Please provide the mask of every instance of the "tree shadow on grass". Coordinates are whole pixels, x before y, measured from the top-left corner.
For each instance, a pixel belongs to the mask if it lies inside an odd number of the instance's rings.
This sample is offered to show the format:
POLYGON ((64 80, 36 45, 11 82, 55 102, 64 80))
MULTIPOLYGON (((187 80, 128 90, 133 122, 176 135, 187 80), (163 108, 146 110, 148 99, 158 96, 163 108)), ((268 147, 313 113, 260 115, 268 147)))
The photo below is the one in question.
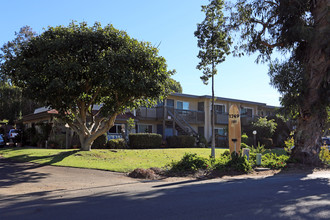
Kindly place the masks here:
POLYGON ((6 159, 14 161, 27 162, 32 162, 44 159, 50 159, 50 161, 41 163, 36 166, 39 166, 52 165, 61 161, 67 157, 68 157, 76 153, 81 150, 71 150, 73 151, 58 152, 60 153, 43 156, 31 156, 27 154, 17 155, 18 156, 7 157, 6 159))
POLYGON ((65 190, 54 192, 47 191, 36 194, 30 194, 21 196, 0 197, 0 206, 3 210, 0 214, 0 218, 9 220, 22 218, 27 219, 134 219, 254 219, 329 219, 330 213, 330 176, 321 177, 297 174, 266 177, 261 179, 235 179, 229 180, 217 179, 191 182, 187 181, 176 185, 162 182, 144 183, 139 183, 135 186, 127 187, 106 186, 94 190, 89 187, 72 191, 65 190))

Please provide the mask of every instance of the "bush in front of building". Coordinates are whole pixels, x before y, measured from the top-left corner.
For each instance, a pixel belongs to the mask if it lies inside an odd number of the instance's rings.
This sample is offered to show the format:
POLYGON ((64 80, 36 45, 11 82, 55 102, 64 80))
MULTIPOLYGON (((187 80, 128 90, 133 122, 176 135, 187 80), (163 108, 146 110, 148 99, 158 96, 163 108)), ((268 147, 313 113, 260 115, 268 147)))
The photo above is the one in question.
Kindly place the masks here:
POLYGON ((167 137, 167 147, 172 148, 190 148, 194 147, 196 142, 195 137, 186 135, 181 135, 177 136, 173 136, 167 137))
POLYGON ((117 138, 119 139, 112 139, 107 142, 107 148, 112 149, 126 149, 127 147, 126 141, 122 138, 117 138))
POLYGON ((132 149, 143 149, 160 148, 162 144, 162 135, 153 133, 131 133, 133 134, 129 134, 129 147, 132 149))
POLYGON ((108 135, 104 134, 102 135, 95 139, 95 140, 92 145, 92 148, 97 149, 104 149, 106 148, 107 140, 107 136, 108 135))

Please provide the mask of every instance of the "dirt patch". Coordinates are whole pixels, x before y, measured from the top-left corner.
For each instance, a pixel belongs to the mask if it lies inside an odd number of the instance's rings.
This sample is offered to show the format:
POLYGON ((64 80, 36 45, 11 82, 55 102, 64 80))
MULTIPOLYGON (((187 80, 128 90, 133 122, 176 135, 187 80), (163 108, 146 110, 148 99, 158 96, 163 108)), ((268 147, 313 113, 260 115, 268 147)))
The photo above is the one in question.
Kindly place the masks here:
POLYGON ((162 179, 170 177, 182 177, 196 179, 202 179, 225 178, 229 178, 233 177, 244 178, 254 178, 271 176, 283 174, 283 175, 288 174, 288 175, 293 174, 309 174, 314 172, 321 171, 329 170, 329 166, 319 167, 313 167, 308 165, 302 164, 288 164, 287 168, 274 170, 265 168, 256 168, 249 172, 250 173, 245 173, 234 171, 199 170, 195 172, 169 172, 160 168, 140 169, 136 169, 127 176, 134 178, 147 179, 155 180, 156 179, 162 179))

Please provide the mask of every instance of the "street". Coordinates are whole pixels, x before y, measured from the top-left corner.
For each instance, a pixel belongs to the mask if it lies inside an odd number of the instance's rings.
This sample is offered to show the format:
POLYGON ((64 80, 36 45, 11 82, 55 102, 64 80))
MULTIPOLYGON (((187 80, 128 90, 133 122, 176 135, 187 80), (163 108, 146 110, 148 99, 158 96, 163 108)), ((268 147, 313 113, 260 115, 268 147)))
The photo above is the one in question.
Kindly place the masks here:
POLYGON ((44 166, 28 163, 14 163, 4 159, 0 159, 0 219, 4 220, 31 219, 35 220, 42 219, 175 219, 330 219, 330 170, 311 173, 289 175, 285 174, 278 174, 273 176, 250 178, 219 178, 207 180, 198 180, 186 178, 167 178, 163 180, 149 181, 129 178, 122 174, 103 171, 60 167, 44 166))

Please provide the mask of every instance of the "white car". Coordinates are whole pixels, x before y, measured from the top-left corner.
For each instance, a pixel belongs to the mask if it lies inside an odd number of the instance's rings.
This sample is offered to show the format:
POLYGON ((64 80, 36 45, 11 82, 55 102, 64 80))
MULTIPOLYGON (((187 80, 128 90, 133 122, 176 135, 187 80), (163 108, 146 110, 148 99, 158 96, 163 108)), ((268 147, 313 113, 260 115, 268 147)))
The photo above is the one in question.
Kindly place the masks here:
POLYGON ((8 139, 13 139, 19 134, 19 130, 17 129, 10 129, 10 130, 8 134, 8 139))

